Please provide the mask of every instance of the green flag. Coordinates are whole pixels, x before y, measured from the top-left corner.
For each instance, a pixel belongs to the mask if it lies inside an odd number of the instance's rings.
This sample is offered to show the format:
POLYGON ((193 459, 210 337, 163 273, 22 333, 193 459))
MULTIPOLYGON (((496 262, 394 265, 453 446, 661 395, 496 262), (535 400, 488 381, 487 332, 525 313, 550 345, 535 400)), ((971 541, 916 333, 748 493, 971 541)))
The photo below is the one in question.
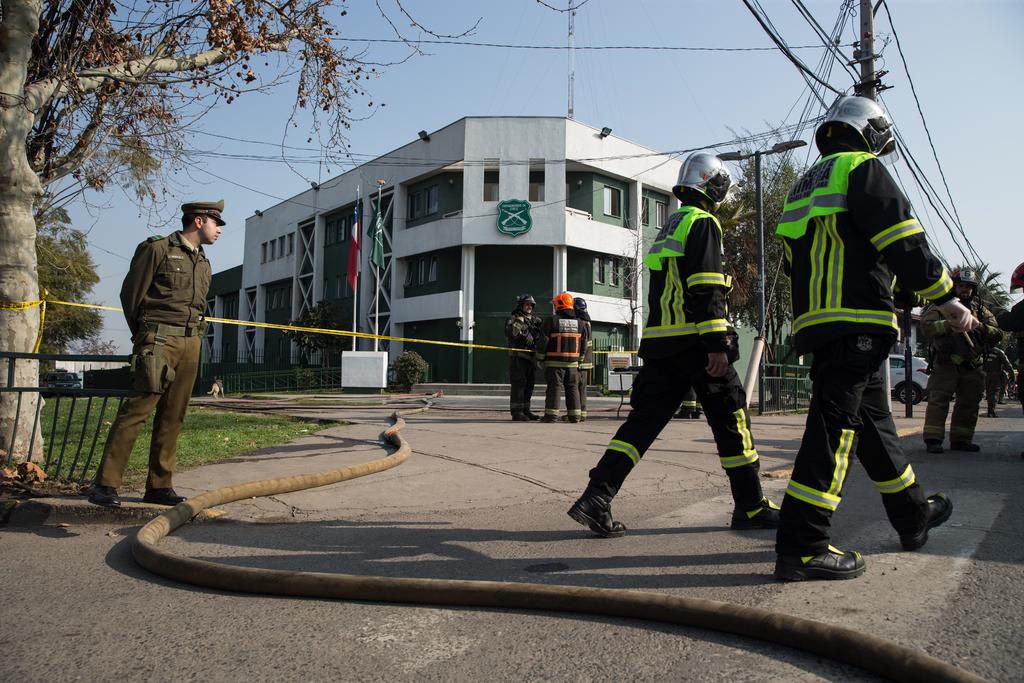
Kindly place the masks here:
POLYGON ((383 235, 384 228, 382 216, 378 205, 375 218, 370 231, 370 236, 372 241, 371 262, 379 268, 385 268, 384 258, 383 235))

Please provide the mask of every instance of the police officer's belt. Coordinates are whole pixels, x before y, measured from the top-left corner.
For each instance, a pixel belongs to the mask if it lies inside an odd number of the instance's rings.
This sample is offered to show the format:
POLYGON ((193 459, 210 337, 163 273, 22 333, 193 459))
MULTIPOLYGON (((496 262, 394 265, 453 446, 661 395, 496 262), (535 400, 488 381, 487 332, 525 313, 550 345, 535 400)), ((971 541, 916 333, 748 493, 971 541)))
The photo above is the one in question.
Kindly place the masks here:
POLYGON ((200 336, 205 333, 206 324, 202 322, 195 325, 189 326, 176 326, 159 323, 147 323, 144 329, 148 332, 154 332, 160 337, 175 336, 185 337, 200 336))

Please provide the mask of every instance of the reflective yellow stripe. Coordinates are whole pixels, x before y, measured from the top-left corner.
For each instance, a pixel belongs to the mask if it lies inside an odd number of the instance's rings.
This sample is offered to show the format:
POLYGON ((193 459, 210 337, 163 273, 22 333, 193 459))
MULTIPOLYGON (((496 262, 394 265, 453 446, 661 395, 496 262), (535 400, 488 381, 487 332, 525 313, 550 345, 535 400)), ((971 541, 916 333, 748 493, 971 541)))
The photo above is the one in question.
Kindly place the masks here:
POLYGON ((784 249, 784 254, 787 261, 791 266, 793 261, 793 256, 792 251, 787 239, 783 239, 782 241, 784 249))
POLYGON ((953 289, 953 283, 948 273, 944 270, 941 278, 934 284, 922 290, 916 290, 915 293, 926 299, 933 300, 945 295, 953 289))
POLYGON ((909 463, 903 473, 898 477, 894 479, 882 482, 874 482, 877 489, 882 493, 889 493, 887 494, 897 493, 908 488, 916 482, 916 477, 909 463))
POLYGON ((615 451, 623 453, 636 465, 641 457, 641 455, 633 445, 623 441, 613 439, 608 445, 607 450, 615 451))
POLYGON ((849 458, 855 434, 853 430, 845 429, 841 429, 838 447, 835 453, 835 465, 831 484, 827 492, 830 494, 839 495, 842 489, 849 463, 849 458))
POLYGON ((729 469, 749 464, 758 461, 759 457, 757 452, 753 444, 753 439, 747 424, 747 419, 745 410, 741 408, 733 413, 735 419, 736 429, 741 439, 742 449, 742 454, 735 456, 720 457, 720 464, 725 469, 729 469))
POLYGON ((728 328, 727 320, 723 319, 712 319, 695 324, 699 334, 704 334, 722 332, 726 332, 728 328))
POLYGON ((832 308, 841 307, 842 300, 845 254, 845 246, 838 233, 836 215, 831 215, 824 219, 826 231, 830 239, 831 246, 830 257, 827 274, 826 287, 828 306, 832 308))
POLYGON ((812 311, 822 308, 821 295, 821 286, 825 269, 824 261, 826 234, 824 227, 824 221, 820 218, 814 218, 812 222, 814 229, 811 248, 810 259, 811 264, 808 311, 812 311))
POLYGON ((848 322, 883 326, 898 330, 897 320, 895 314, 887 311, 841 308, 824 308, 816 310, 811 310, 799 316, 793 323, 793 330, 794 334, 808 327, 819 324, 837 322, 848 322))
POLYGON ((698 285, 714 285, 727 286, 727 282, 725 277, 722 273, 710 272, 704 272, 691 275, 685 280, 688 287, 692 287, 698 285))
POLYGON ((644 338, 660 338, 674 336, 679 336, 697 334, 696 326, 691 324, 685 324, 683 325, 667 325, 644 328, 643 335, 644 338))
POLYGON ((806 503, 831 511, 835 511, 841 500, 840 496, 816 490, 799 483, 791 480, 787 489, 786 494, 806 503))
POLYGON ((870 240, 877 250, 881 251, 888 246, 897 241, 906 237, 924 232, 923 228, 917 220, 912 218, 901 222, 876 234, 870 240))
POLYGON ((673 315, 671 322, 676 323, 681 323, 685 322, 685 316, 683 308, 683 289, 682 280, 678 268, 678 263, 676 259, 672 259, 669 266, 668 279, 673 285, 672 311, 673 315))

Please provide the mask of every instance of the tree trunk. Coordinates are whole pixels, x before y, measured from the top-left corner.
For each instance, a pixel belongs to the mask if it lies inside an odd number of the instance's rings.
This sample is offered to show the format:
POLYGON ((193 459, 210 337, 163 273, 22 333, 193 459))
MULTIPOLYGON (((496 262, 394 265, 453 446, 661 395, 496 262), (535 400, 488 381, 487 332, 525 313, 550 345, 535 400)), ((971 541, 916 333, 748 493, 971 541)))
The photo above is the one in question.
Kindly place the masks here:
MULTIPOLYGON (((4 0, 0 25, 0 302, 12 303, 39 300, 35 245, 36 229, 33 214, 34 204, 42 193, 40 182, 28 163, 26 141, 34 119, 36 102, 24 96, 32 39, 37 33, 42 0, 4 0)), ((24 393, 16 420, 17 394, 4 392, 0 396, 0 448, 7 452, 13 442, 13 453, 17 459, 38 460, 42 453, 42 439, 38 431, 32 453, 27 453, 39 393, 24 393)), ((39 331, 40 308, 0 309, 0 351, 32 352, 39 331)), ((9 364, 5 359, 0 362, 0 386, 38 386, 38 361, 17 360, 13 377, 9 377, 9 364)))

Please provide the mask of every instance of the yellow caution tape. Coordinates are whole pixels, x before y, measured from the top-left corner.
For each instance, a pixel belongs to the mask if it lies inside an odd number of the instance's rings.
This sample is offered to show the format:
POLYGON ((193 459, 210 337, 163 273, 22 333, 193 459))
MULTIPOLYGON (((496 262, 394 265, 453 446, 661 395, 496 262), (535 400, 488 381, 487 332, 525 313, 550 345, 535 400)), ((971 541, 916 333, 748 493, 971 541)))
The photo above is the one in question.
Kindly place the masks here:
MULTIPOLYGON (((247 327, 258 327, 286 331, 383 340, 488 350, 511 351, 523 351, 515 348, 464 342, 457 342, 400 337, 345 330, 340 330, 270 323, 255 321, 246 321, 207 316, 205 321, 247 327)), ((121 308, 109 306, 57 300, 40 300, 37 301, 0 303, 0 309, 8 308, 12 310, 25 309, 41 305, 44 312, 46 303, 66 306, 118 312, 124 312, 121 308)), ((594 351, 593 354, 624 353, 637 353, 634 351, 594 351)), ((40 341, 42 332, 42 323, 40 329, 40 341)), ((36 346, 38 350, 39 341, 36 346)))

